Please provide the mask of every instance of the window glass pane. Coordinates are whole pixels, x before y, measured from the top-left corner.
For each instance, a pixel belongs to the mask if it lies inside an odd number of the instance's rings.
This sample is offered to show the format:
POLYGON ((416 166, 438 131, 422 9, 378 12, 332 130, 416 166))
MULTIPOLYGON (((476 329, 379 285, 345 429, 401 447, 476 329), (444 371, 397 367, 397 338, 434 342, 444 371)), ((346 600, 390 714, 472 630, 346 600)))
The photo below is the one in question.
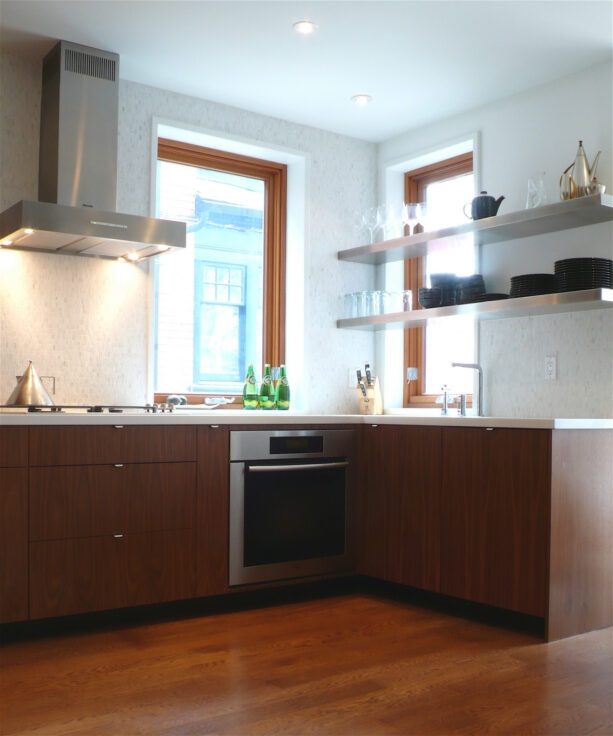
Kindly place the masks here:
POLYGON ((187 249, 167 254, 156 262, 155 330, 155 391, 241 393, 247 363, 262 364, 263 272, 263 216, 265 185, 263 180, 189 165, 158 160, 156 216, 187 222, 187 249))
MULTIPOLYGON (((472 362, 474 358, 474 322, 471 318, 429 324, 426 328, 425 347, 426 354, 425 389, 426 394, 440 394, 443 383, 447 383, 454 392, 471 393, 473 386, 473 372, 465 369, 450 369, 450 362, 472 362)), ((428 210, 428 228, 434 230, 467 222, 461 207, 473 198, 473 174, 468 174, 450 179, 432 183, 426 187, 426 202, 428 210)), ((464 243, 460 244, 456 241, 453 248, 443 247, 428 254, 426 261, 426 284, 430 286, 430 273, 454 273, 459 276, 475 273, 476 257, 472 235, 466 235, 464 243)))
POLYGON ((232 375, 239 381, 241 377, 239 313, 237 308, 221 305, 203 303, 201 307, 201 318, 202 332, 200 344, 199 369, 201 374, 211 376, 217 376, 221 379, 232 375))

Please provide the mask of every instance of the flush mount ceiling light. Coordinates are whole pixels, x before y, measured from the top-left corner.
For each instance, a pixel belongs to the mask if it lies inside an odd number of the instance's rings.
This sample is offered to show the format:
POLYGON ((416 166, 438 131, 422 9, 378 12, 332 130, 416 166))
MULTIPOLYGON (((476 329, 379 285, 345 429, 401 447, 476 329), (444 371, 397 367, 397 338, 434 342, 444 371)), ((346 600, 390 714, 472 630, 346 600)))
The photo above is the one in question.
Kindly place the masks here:
POLYGON ((357 94, 350 98, 352 102, 356 105, 361 106, 365 106, 369 104, 372 100, 372 96, 365 94, 357 94))
POLYGON ((302 35, 310 35, 314 33, 317 29, 318 25, 308 20, 301 20, 294 23, 293 27, 296 32, 302 35))

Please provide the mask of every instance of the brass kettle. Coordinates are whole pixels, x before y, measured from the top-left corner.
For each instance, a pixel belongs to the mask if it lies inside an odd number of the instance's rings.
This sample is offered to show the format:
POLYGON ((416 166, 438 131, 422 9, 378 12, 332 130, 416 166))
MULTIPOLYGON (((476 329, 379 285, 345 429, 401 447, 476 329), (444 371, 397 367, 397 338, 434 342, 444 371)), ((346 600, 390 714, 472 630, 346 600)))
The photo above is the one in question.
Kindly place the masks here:
POLYGON ((582 144, 582 140, 579 140, 576 157, 574 162, 565 169, 560 179, 560 195, 562 200, 570 199, 598 193, 604 190, 602 186, 597 182, 596 175, 596 171, 601 151, 598 151, 591 166, 589 164, 582 144))

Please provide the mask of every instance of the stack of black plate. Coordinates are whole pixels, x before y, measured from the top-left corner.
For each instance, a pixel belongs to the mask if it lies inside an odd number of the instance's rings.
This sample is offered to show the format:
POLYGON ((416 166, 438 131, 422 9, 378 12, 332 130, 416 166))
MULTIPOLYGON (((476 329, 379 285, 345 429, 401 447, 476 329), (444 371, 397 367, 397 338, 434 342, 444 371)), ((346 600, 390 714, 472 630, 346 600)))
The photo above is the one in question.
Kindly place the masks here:
POLYGON ((441 302, 441 306, 448 306, 456 304, 456 293, 457 275, 450 273, 439 273, 429 275, 432 288, 440 288, 442 296, 441 302))
POLYGON ((458 277, 456 281, 456 302, 459 304, 473 303, 478 297, 485 293, 485 286, 482 274, 473 274, 469 276, 458 277))
POLYGON ((554 293, 556 290, 556 278, 554 274, 524 274, 511 277, 510 297, 512 298, 532 296, 542 294, 554 293))
POLYGON ((581 257, 560 260, 555 262, 555 275, 558 292, 562 292, 598 288, 613 288, 613 260, 604 258, 581 257))

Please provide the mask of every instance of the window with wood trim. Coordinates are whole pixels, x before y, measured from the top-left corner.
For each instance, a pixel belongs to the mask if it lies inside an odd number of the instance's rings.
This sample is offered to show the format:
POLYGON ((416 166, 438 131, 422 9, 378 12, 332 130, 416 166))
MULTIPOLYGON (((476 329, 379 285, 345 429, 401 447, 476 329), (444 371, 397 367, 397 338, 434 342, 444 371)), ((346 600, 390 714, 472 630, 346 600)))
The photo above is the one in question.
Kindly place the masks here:
POLYGON ((257 373, 261 373, 264 362, 279 365, 285 362, 285 261, 287 169, 285 165, 166 139, 158 139, 156 216, 183 221, 187 224, 187 249, 160 257, 155 266, 154 383, 156 400, 162 401, 171 393, 186 395, 189 401, 201 403, 205 396, 240 396, 248 363, 253 362, 257 373))
MULTIPOLYGON (((404 406, 415 408, 434 408, 443 383, 450 383, 453 391, 471 394, 473 376, 470 371, 450 370, 450 361, 471 362, 474 356, 474 323, 470 320, 444 321, 422 328, 405 329, 404 350, 404 376, 408 367, 417 367, 419 379, 404 384, 404 406)), ((474 192, 473 177, 473 156, 470 152, 405 173, 405 202, 426 202, 428 215, 428 230, 459 224, 465 220, 462 210, 464 203, 471 200, 474 192)), ((429 273, 446 272, 467 275, 474 272, 476 263, 472 236, 467 236, 465 245, 454 243, 452 248, 433 252, 426 257, 405 260, 405 288, 413 290, 414 309, 419 307, 417 299, 418 287, 429 285, 429 273)))

